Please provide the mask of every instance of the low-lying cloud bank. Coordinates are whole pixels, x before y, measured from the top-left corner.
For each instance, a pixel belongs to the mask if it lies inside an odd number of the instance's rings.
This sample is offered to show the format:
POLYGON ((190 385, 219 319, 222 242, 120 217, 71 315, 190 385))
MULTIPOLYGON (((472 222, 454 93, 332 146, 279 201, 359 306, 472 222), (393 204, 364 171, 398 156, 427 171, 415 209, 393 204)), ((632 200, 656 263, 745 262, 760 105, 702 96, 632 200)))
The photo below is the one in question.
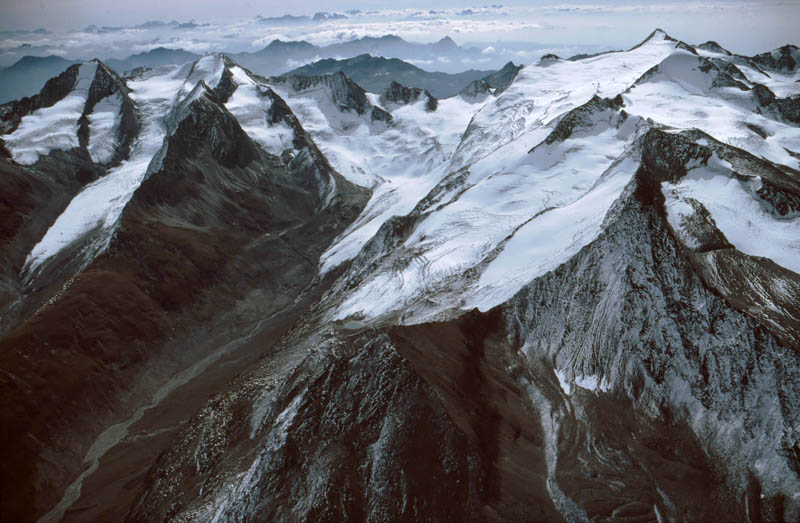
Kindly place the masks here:
MULTIPOLYGON (((437 56, 409 58, 420 67, 450 70, 492 66, 507 58, 529 63, 548 51, 565 54, 623 47, 647 30, 660 26, 688 41, 711 38, 733 43, 732 51, 753 54, 788 42, 795 36, 792 24, 800 13, 797 3, 790 1, 768 1, 755 3, 674 1, 658 3, 606 2, 596 4, 552 4, 533 7, 496 5, 469 8, 369 10, 349 9, 318 13, 263 16, 251 13, 234 20, 223 21, 202 2, 198 4, 198 12, 188 14, 208 18, 181 22, 156 20, 126 25, 91 25, 73 30, 0 28, 0 66, 10 65, 26 55, 43 56, 54 55, 71 59, 120 58, 161 47, 186 50, 199 54, 217 51, 231 53, 258 51, 274 40, 291 41, 304 40, 320 46, 391 34, 412 42, 434 42, 447 35, 461 46, 474 46, 481 52, 454 60, 444 50, 437 56), (760 25, 770 30, 756 30, 760 25)), ((24 4, 4 7, 6 25, 18 25, 31 18, 24 4)), ((46 22, 58 13, 55 8, 40 20, 46 22)), ((245 14, 246 9, 232 8, 234 14, 245 14)), ((98 20, 109 15, 98 9, 98 20)))

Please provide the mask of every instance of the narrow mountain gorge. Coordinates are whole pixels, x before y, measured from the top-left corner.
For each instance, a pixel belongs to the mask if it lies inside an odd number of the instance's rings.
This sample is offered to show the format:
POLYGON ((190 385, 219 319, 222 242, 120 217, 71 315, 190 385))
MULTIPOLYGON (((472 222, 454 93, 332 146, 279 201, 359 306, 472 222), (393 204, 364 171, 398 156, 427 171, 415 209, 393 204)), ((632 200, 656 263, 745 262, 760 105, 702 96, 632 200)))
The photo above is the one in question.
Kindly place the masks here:
POLYGON ((657 30, 632 49, 564 60, 553 54, 522 68, 512 63, 445 98, 387 74, 386 86, 371 93, 346 73, 262 77, 220 53, 122 76, 98 60, 70 66, 34 96, 0 106, 0 425, 0 521, 791 521, 800 519, 800 53, 791 45, 751 57, 733 54, 714 41, 692 46, 657 30))

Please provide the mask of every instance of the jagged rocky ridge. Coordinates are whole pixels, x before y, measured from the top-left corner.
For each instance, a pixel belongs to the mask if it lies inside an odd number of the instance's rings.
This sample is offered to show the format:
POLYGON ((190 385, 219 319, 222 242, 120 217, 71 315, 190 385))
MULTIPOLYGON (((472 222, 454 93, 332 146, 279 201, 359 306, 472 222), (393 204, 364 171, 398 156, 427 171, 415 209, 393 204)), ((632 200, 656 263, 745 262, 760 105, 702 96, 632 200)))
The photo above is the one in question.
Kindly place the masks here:
POLYGON ((392 82, 388 88, 380 94, 380 102, 385 105, 388 103, 400 104, 404 105, 416 102, 422 99, 425 103, 425 110, 429 112, 437 110, 438 105, 438 101, 426 90, 418 88, 408 88, 396 82, 392 82))
MULTIPOLYGON (((588 520, 794 520, 800 515, 799 371, 800 321, 798 248, 800 187, 795 71, 729 53, 713 42, 694 47, 657 31, 632 50, 527 66, 496 96, 445 98, 430 112, 423 95, 399 86, 383 97, 365 92, 345 76, 261 79, 224 57, 209 56, 181 68, 127 79, 142 135, 163 121, 163 136, 143 167, 145 173, 98 251, 78 243, 59 251, 64 259, 90 260, 53 273, 57 258, 44 258, 34 279, 44 307, 2 340, 4 415, 20 438, 4 441, 3 493, 15 474, 14 503, 3 497, 3 519, 50 511, 67 483, 85 488, 47 515, 72 520, 442 520, 519 521, 588 520), (83 453, 101 429, 148 401, 157 384, 206 356, 223 358, 170 395, 163 394, 98 461, 97 470, 75 483, 83 453), (67 407, 55 395, 86 398, 87 405, 67 407), (21 413, 51 403, 29 426, 21 413), (113 302, 100 288, 124 297, 118 308, 96 308, 113 302), (165 86, 178 95, 162 103, 154 91, 165 86), (78 449, 59 447, 58 436, 68 435, 78 449), (62 375, 68 357, 73 377, 62 375)), ((61 155, 87 156, 80 147, 70 151, 53 150, 28 167, 4 159, 4 168, 31 177, 61 155)), ((107 179, 117 172, 96 166, 107 179)))
POLYGON ((462 89, 459 94, 468 99, 477 100, 484 99, 486 95, 491 94, 498 97, 513 81, 524 65, 515 66, 512 62, 508 62, 498 71, 478 80, 473 81, 462 89))

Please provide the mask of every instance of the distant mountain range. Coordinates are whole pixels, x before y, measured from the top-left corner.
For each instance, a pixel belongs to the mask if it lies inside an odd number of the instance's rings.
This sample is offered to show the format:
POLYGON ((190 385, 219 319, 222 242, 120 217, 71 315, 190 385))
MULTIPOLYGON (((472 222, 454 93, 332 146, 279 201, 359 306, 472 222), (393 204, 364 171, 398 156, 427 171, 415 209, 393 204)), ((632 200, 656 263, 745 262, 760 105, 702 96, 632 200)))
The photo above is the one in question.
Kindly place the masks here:
POLYGON ((6 102, 35 94, 43 87, 46 81, 64 71, 71 65, 79 62, 72 60, 67 60, 57 56, 36 57, 26 56, 7 68, 0 69, 0 103, 6 102))
POLYGON ((485 54, 478 47, 461 47, 448 36, 434 43, 412 43, 394 35, 385 35, 380 37, 365 37, 350 41, 323 46, 317 46, 304 41, 288 41, 274 40, 261 50, 251 53, 240 53, 230 55, 237 62, 262 75, 275 75, 284 73, 299 66, 325 58, 345 59, 367 54, 389 58, 397 58, 426 69, 450 73, 459 73, 477 66, 486 69, 498 69, 508 60, 510 56, 485 54))
POLYGON ((363 54, 353 58, 342 60, 326 59, 315 62, 286 73, 286 75, 317 76, 342 72, 367 91, 376 93, 386 90, 394 81, 405 86, 425 89, 438 99, 451 97, 457 94, 467 85, 474 81, 483 80, 495 74, 494 71, 469 70, 461 73, 451 74, 440 72, 429 72, 396 58, 390 59, 363 54))
MULTIPOLYGON (((268 25, 295 24, 301 24, 324 21, 345 19, 350 18, 346 15, 341 13, 334 13, 322 11, 316 13, 312 16, 293 15, 289 14, 277 17, 257 17, 258 21, 263 24, 268 25)), ((346 13, 351 15, 359 13, 361 11, 355 10, 351 10, 346 13)))
POLYGON ((199 59, 200 55, 180 49, 171 49, 160 47, 141 53, 132 55, 123 60, 109 59, 105 63, 120 73, 127 72, 139 67, 148 67, 153 68, 168 65, 176 65, 199 59))
MULTIPOLYGON (((394 35, 386 35, 381 37, 367 37, 327 46, 317 46, 305 41, 288 41, 274 40, 259 51, 229 54, 230 57, 253 72, 263 76, 276 76, 290 72, 305 75, 316 75, 342 71, 368 91, 375 92, 385 90, 393 80, 410 87, 425 88, 438 99, 455 95, 473 81, 478 81, 504 66, 497 56, 487 63, 479 48, 458 46, 449 36, 431 44, 412 43, 394 35), (469 65, 481 63, 482 68, 478 71, 469 65)), ((0 103, 31 96, 40 90, 47 79, 58 75, 70 65, 79 62, 54 56, 42 57, 26 56, 8 68, 0 69, 0 103)), ((122 75, 140 67, 153 68, 198 60, 202 56, 185 50, 159 47, 121 59, 108 59, 103 62, 122 75)), ((502 82, 489 81, 491 88, 497 88, 502 82)))

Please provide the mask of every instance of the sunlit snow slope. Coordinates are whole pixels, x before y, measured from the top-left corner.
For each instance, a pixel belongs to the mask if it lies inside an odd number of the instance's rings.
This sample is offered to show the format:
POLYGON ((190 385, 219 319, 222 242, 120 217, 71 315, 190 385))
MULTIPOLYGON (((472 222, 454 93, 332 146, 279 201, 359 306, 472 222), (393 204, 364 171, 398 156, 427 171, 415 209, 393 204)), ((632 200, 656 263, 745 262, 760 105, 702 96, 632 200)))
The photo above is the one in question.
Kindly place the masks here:
MULTIPOLYGON (((697 50, 656 30, 647 40, 629 51, 609 53, 576 61, 550 60, 524 68, 504 94, 479 106, 442 170, 431 170, 421 183, 426 189, 432 181, 437 185, 422 198, 399 233, 387 231, 359 256, 344 283, 330 293, 337 298, 331 317, 368 320, 389 315, 406 324, 438 318, 449 310, 488 309, 507 300, 531 280, 558 267, 601 234, 604 219, 641 166, 641 139, 650 128, 698 129, 725 143, 790 170, 800 167, 797 101, 785 96, 800 93, 797 71, 769 74, 747 58, 697 50), (758 85, 762 79, 772 87, 758 85)), ((709 212, 734 246, 751 255, 768 257, 783 267, 796 271, 800 226, 796 218, 771 214, 735 180, 726 192, 694 171, 678 188, 682 194, 706 193, 709 212)), ((331 265, 355 254, 334 251, 325 262, 331 265)), ((372 218, 370 232, 391 215, 407 214, 393 211, 372 218)), ((395 180, 392 170, 381 170, 389 185, 395 180)))

